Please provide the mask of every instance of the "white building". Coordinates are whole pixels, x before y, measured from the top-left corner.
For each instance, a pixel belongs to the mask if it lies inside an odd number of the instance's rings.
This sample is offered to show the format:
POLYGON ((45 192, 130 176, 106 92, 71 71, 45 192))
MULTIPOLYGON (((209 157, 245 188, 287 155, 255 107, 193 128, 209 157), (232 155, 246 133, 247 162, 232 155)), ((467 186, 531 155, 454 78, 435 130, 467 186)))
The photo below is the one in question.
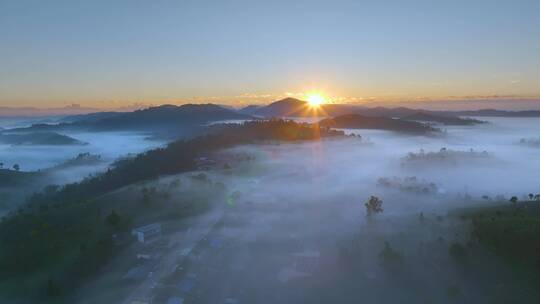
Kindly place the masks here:
POLYGON ((151 243, 161 238, 162 232, 161 224, 157 223, 139 227, 132 230, 132 235, 136 237, 139 242, 146 244, 151 243))

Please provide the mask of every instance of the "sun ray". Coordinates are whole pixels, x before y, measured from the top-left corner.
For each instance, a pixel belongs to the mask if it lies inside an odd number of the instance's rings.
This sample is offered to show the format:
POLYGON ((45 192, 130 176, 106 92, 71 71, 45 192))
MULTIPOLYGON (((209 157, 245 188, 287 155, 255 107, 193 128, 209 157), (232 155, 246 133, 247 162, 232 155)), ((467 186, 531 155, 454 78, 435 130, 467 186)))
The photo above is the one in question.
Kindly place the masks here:
POLYGON ((325 97, 320 94, 311 94, 309 95, 308 96, 308 103, 313 107, 317 107, 321 105, 322 104, 326 103, 325 97))

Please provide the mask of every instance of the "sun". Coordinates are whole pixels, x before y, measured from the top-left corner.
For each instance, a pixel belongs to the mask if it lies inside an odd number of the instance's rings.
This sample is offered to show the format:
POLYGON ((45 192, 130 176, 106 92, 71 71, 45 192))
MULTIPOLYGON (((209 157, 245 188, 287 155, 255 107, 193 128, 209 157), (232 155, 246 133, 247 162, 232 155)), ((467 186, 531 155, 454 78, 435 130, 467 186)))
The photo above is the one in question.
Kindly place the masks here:
POLYGON ((323 95, 315 93, 313 93, 307 95, 307 100, 310 106, 313 107, 318 107, 322 104, 326 103, 326 99, 323 95))

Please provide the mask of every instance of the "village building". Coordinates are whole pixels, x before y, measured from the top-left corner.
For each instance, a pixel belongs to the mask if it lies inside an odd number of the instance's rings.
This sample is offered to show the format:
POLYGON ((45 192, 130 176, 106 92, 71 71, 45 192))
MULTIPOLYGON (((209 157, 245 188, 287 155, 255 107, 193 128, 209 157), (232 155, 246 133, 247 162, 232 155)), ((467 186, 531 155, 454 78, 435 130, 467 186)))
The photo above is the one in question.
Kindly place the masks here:
POLYGON ((160 239, 162 235, 162 229, 161 224, 157 223, 139 227, 132 230, 132 235, 136 237, 138 242, 140 242, 146 244, 152 243, 160 239))

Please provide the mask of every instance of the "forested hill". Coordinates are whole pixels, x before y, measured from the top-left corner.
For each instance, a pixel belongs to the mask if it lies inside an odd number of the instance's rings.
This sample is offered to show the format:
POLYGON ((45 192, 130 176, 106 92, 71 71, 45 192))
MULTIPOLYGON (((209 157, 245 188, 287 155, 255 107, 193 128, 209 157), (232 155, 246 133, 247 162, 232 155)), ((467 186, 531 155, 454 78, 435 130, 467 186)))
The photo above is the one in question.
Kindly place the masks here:
POLYGON ((78 183, 70 184, 53 193, 34 195, 32 202, 40 204, 46 202, 64 202, 84 200, 98 195, 142 180, 149 179, 163 175, 178 173, 195 169, 195 158, 210 152, 223 148, 260 141, 282 141, 315 140, 325 137, 344 136, 343 132, 306 124, 300 124, 292 121, 276 120, 268 121, 251 121, 240 124, 231 124, 216 126, 211 134, 188 140, 180 140, 173 142, 166 147, 153 150, 140 154, 134 158, 120 161, 106 172, 100 175, 86 179, 78 183))
POLYGON ((356 114, 346 114, 348 115, 343 115, 332 118, 325 119, 319 122, 320 125, 324 127, 359 129, 372 129, 385 130, 397 132, 422 135, 438 131, 435 128, 418 122, 384 117, 373 117, 356 114))

